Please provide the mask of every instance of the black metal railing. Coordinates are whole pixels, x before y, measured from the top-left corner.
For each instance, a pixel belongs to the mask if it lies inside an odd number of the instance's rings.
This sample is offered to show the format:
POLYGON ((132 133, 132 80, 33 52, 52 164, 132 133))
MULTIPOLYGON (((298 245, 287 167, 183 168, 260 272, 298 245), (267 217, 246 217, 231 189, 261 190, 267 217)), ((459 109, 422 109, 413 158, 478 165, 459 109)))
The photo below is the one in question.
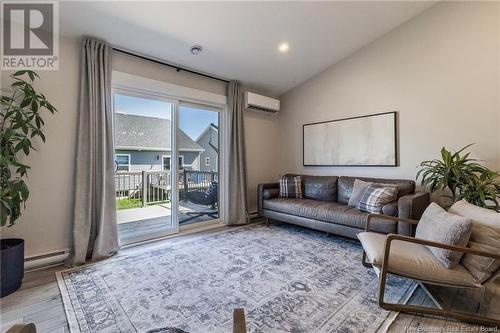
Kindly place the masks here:
MULTIPOLYGON (((172 186, 171 177, 172 173, 169 171, 142 171, 135 172, 119 171, 115 173, 115 186, 118 209, 136 208, 171 201, 172 186)), ((185 194, 190 191, 207 189, 212 181, 218 181, 218 172, 212 171, 203 171, 189 170, 185 169, 178 172, 177 181, 181 199, 184 198, 185 194)))

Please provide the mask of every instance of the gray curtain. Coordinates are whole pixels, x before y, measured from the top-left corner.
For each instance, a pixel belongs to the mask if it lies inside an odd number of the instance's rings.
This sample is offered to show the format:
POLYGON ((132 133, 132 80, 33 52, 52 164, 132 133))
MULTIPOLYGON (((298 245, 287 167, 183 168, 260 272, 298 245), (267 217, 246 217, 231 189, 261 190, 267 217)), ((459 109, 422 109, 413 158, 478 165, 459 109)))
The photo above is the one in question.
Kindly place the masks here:
POLYGON ((229 157, 228 180, 228 219, 227 224, 232 225, 239 225, 248 223, 247 200, 246 171, 244 132, 244 108, 243 93, 240 89, 239 83, 235 81, 231 81, 228 86, 229 135, 229 157))
POLYGON ((74 242, 70 262, 72 266, 83 264, 88 260, 93 261, 103 259, 115 253, 119 247, 116 218, 115 201, 113 126, 113 113, 111 99, 111 47, 104 42, 88 38, 83 39, 81 53, 81 66, 79 108, 79 119, 77 145, 73 225, 73 238, 74 242))

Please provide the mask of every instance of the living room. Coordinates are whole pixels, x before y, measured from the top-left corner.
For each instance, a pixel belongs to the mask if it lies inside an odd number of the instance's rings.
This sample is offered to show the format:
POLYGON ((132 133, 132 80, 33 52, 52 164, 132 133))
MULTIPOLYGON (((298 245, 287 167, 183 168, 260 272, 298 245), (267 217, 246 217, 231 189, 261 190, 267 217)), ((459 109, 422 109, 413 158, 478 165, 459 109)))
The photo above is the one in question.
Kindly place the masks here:
POLYGON ((2 271, 1 332, 410 332, 420 330, 443 332, 496 330, 500 320, 500 217, 498 203, 500 188, 500 3, 493 1, 198 2, 87 1, 31 2, 3 1, 2 6, 2 58, 1 81, 2 109, 2 271))

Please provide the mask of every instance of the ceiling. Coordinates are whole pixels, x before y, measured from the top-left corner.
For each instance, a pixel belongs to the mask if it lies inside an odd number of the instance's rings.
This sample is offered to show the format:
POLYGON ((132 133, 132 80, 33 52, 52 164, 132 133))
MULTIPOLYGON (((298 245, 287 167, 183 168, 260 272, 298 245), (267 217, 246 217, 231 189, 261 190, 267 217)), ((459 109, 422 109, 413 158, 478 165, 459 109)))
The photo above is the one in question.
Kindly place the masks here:
POLYGON ((238 80, 254 90, 277 96, 298 85, 367 44, 432 6, 436 2, 409 1, 289 2, 157 2, 135 1, 83 2, 60 2, 61 34, 72 36, 88 35, 101 38, 114 45, 183 66, 221 77, 238 80), (203 45, 203 52, 196 56, 190 55, 189 48, 195 44, 203 45), (289 42, 290 48, 287 53, 280 53, 277 46, 282 42, 289 42))

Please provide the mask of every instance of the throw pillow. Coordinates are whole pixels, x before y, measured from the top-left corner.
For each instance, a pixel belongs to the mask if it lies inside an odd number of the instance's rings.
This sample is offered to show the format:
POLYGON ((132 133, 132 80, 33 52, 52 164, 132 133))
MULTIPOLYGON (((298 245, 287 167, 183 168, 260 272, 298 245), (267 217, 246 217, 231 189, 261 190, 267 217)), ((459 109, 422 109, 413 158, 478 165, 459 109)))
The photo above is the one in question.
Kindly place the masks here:
MULTIPOLYGON (((481 250, 500 254, 500 214, 491 210, 476 206, 469 203, 464 200, 461 200, 453 205, 448 212, 472 219, 472 232, 469 242, 467 246, 473 249, 481 250)), ((496 260, 492 258, 470 254, 466 254, 462 257, 461 264, 481 283, 488 279, 494 272, 500 268, 500 260, 496 260)))
MULTIPOLYGON (((466 246, 470 237, 472 229, 472 223, 470 219, 457 215, 449 213, 435 203, 431 203, 424 212, 417 226, 415 237, 422 239, 436 242, 454 246, 466 246)), ((452 268, 458 264, 463 254, 463 253, 435 247, 426 246, 442 264, 448 268, 452 268)))
POLYGON ((293 198, 298 199, 302 198, 302 183, 301 176, 285 176, 280 177, 280 190, 279 197, 284 198, 293 198))
POLYGON ((372 182, 367 182, 357 179, 355 179, 353 186, 352 192, 348 202, 348 206, 351 207, 358 207, 360 201, 364 193, 365 193, 369 186, 373 184, 372 182))
POLYGON ((394 202, 397 198, 398 192, 395 187, 387 187, 380 184, 371 184, 366 190, 361 199, 358 205, 358 209, 362 211, 373 213, 380 213, 383 206, 389 203, 394 202))

